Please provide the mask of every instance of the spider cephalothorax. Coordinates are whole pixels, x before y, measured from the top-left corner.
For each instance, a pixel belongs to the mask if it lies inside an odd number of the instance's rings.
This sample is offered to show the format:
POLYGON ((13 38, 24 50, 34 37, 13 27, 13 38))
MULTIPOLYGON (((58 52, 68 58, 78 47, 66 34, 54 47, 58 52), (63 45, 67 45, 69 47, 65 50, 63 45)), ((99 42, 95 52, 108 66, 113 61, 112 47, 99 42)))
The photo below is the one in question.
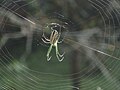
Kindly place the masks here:
POLYGON ((49 61, 51 59, 51 55, 50 57, 49 55, 51 51, 53 46, 55 47, 56 51, 56 56, 59 61, 61 61, 65 58, 63 57, 64 53, 62 54, 59 53, 58 49, 58 45, 56 44, 61 43, 63 42, 61 41, 59 41, 59 40, 61 33, 58 33, 58 31, 53 29, 52 28, 51 36, 50 34, 50 39, 46 38, 43 32, 43 38, 42 39, 44 43, 50 44, 50 46, 47 53, 47 60, 49 61))

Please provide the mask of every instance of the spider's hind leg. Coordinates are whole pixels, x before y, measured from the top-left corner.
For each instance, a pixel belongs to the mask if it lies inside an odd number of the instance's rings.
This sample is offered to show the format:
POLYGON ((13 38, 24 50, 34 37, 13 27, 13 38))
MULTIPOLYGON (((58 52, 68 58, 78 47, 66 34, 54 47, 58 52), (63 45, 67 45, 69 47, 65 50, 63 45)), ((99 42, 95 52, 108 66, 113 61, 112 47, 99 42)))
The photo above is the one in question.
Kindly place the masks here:
POLYGON ((62 54, 61 54, 58 52, 59 57, 63 57, 65 53, 65 52, 62 54))
POLYGON ((60 62, 63 61, 64 57, 61 58, 61 60, 58 54, 56 54, 57 58, 60 62))
POLYGON ((56 46, 56 56, 57 58, 60 62, 63 61, 64 57, 63 57, 65 53, 65 52, 62 54, 60 54, 58 50, 58 46, 56 46), (61 58, 61 59, 60 60, 60 58, 61 58))
POLYGON ((47 61, 50 61, 52 57, 53 56, 48 57, 50 56, 47 56, 47 61))
POLYGON ((52 49, 52 46, 54 45, 51 45, 48 50, 47 55, 47 61, 51 61, 49 60, 53 57, 51 56, 49 56, 52 49))

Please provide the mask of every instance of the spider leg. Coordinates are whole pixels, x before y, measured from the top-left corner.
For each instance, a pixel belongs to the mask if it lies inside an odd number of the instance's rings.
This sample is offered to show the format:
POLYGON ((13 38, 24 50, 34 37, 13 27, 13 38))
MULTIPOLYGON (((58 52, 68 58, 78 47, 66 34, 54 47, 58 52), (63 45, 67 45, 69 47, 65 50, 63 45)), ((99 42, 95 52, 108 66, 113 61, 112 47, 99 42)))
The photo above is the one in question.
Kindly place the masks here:
MULTIPOLYGON (((59 54, 60 57, 63 57, 65 53, 65 51, 63 54, 59 54)), ((59 53, 59 52, 58 51, 58 53, 59 53)))
POLYGON ((60 57, 57 55, 59 54, 56 54, 57 58, 60 62, 63 61, 64 57, 63 56, 60 60, 60 57))
POLYGON ((63 61, 64 57, 63 58, 64 54, 64 53, 61 55, 58 50, 58 46, 56 46, 56 56, 57 58, 60 62, 63 61), (61 59, 60 60, 60 58, 61 58, 61 59))
POLYGON ((60 42, 59 40, 58 43, 62 43, 64 40, 63 38, 60 42))
POLYGON ((49 44, 50 42, 51 41, 46 41, 46 38, 45 40, 42 38, 41 38, 43 42, 49 44))
POLYGON ((52 43, 48 50, 47 55, 47 61, 51 61, 50 60, 52 56, 49 56, 53 46, 52 43))
MULTIPOLYGON (((58 41, 58 43, 62 43, 64 41, 64 37, 61 41, 58 41)), ((58 37, 59 37, 58 40, 60 38, 61 32, 58 37)))
POLYGON ((50 41, 49 42, 51 41, 47 38, 46 37, 44 34, 44 32, 42 36, 46 41, 50 41))
POLYGON ((65 53, 65 52, 62 54, 59 53, 58 46, 56 46, 56 52, 58 53, 59 57, 63 57, 65 53))

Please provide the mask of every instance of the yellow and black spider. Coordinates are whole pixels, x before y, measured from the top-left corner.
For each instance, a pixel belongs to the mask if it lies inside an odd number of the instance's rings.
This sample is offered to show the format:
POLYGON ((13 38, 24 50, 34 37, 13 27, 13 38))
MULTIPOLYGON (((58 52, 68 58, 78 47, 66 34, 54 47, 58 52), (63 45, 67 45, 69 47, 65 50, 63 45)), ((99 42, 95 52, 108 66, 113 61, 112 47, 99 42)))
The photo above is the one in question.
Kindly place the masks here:
POLYGON ((64 40, 60 41, 59 40, 61 33, 62 32, 58 33, 58 31, 52 28, 52 33, 51 31, 50 39, 46 38, 46 35, 45 37, 44 32, 42 36, 42 41, 47 44, 51 44, 48 50, 47 55, 47 60, 49 61, 50 60, 52 56, 49 56, 51 52, 53 45, 55 47, 56 51, 56 56, 57 58, 60 62, 63 61, 64 57, 63 58, 64 54, 65 53, 61 54, 59 52, 57 43, 58 45, 58 43, 62 43, 62 41, 64 40))

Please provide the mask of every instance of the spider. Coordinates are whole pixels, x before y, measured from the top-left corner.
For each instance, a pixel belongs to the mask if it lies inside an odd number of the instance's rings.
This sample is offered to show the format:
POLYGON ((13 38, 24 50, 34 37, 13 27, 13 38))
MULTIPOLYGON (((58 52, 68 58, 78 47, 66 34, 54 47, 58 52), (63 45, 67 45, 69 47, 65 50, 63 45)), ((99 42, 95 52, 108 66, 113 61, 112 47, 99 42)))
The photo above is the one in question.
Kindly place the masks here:
POLYGON ((61 54, 59 52, 58 47, 58 43, 62 43, 63 40, 59 41, 59 40, 61 33, 58 33, 58 31, 53 29, 52 28, 51 36, 50 34, 50 39, 46 38, 46 35, 45 37, 44 32, 42 36, 42 41, 47 44, 51 44, 48 50, 47 55, 47 61, 49 61, 50 60, 52 56, 50 56, 51 51, 54 46, 56 51, 56 56, 57 58, 60 62, 63 61, 64 57, 63 58, 64 54, 65 53, 61 54))

